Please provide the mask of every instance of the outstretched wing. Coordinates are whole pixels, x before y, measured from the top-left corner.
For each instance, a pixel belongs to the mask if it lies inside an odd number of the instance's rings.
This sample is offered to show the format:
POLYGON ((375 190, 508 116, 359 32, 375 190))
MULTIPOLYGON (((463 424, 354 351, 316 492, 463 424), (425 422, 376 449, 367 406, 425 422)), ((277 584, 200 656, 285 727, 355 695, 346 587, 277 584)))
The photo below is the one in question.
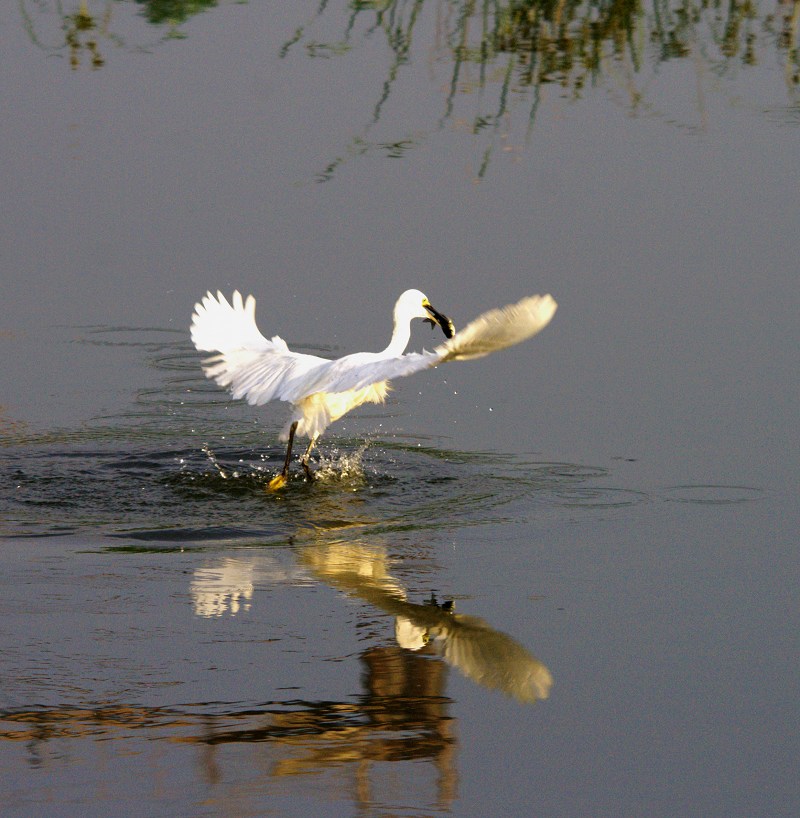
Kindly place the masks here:
POLYGON ((277 336, 270 341, 261 334, 256 325, 255 318, 256 299, 250 294, 244 302, 239 291, 234 291, 231 304, 219 290, 216 297, 209 291, 200 303, 195 304, 194 312, 190 329, 192 342, 199 351, 215 351, 223 353, 233 350, 269 351, 276 341, 285 347, 285 343, 277 336))
POLYGON ((541 331, 551 320, 557 308, 555 300, 548 294, 529 296, 515 304, 485 312, 444 343, 431 352, 411 353, 389 358, 382 357, 381 353, 356 353, 331 362, 323 370, 319 370, 317 379, 309 387, 311 392, 338 392, 360 389, 375 383, 407 376, 447 361, 475 359, 520 343, 541 331))
POLYGON ((231 391, 234 398, 245 398, 250 404, 260 405, 274 399, 296 402, 314 393, 338 393, 362 389, 374 384, 409 375, 446 361, 478 358, 519 343, 535 335, 548 324, 558 306, 550 295, 528 297, 515 304, 485 312, 432 352, 413 353, 387 358, 381 353, 356 353, 333 361, 315 356, 292 352, 281 338, 276 336, 269 340, 260 333, 255 323, 255 299, 250 295, 244 302, 238 291, 233 293, 232 306, 220 292, 215 298, 210 292, 195 308, 192 325, 192 339, 199 350, 216 350, 221 353, 203 362, 207 376, 231 391))
POLYGON ((434 350, 440 362, 475 359, 514 345, 526 340, 541 331, 551 320, 557 308, 557 302, 548 294, 525 297, 515 304, 485 312, 434 350))
POLYGON ((278 335, 269 340, 261 334, 255 323, 255 298, 249 295, 244 302, 240 293, 235 290, 230 304, 221 292, 214 296, 209 292, 195 307, 191 327, 191 339, 199 351, 216 351, 220 353, 204 360, 203 365, 206 375, 222 387, 230 389, 234 399, 245 398, 250 405, 260 405, 274 399, 294 402, 308 394, 304 384, 318 379, 320 373, 331 361, 315 356, 292 352, 278 335))

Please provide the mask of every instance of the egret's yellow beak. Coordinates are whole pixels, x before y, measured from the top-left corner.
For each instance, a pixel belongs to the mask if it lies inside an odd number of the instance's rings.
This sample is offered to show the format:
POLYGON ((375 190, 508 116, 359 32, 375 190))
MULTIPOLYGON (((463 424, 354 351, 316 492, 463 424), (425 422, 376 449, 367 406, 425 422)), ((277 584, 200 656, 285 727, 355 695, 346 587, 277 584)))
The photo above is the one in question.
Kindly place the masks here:
POLYGON ((446 316, 435 309, 426 299, 423 303, 423 307, 428 312, 429 317, 423 320, 431 324, 432 330, 436 325, 440 326, 446 338, 451 338, 455 333, 455 328, 453 322, 446 316))

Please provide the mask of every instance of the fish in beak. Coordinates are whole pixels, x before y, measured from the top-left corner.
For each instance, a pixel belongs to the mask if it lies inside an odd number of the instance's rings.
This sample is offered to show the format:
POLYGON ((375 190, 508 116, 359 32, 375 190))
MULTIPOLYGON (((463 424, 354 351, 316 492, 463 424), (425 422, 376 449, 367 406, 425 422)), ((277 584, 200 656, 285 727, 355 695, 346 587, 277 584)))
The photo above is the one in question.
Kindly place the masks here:
POLYGON ((437 324, 441 328, 446 338, 452 338, 455 333, 455 327, 451 319, 438 311, 426 300, 422 303, 424 308, 430 317, 423 319, 431 324, 433 330, 437 324))

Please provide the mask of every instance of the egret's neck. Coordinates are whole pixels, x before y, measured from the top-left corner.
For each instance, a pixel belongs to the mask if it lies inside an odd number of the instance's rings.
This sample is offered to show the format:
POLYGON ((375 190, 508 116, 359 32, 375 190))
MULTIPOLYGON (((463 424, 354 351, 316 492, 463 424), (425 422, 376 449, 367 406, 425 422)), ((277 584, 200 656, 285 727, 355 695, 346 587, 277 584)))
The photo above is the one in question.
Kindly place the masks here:
POLYGON ((409 319, 399 319, 395 315, 393 333, 389 344, 381 354, 388 358, 401 356, 405 351, 410 339, 411 332, 409 319))

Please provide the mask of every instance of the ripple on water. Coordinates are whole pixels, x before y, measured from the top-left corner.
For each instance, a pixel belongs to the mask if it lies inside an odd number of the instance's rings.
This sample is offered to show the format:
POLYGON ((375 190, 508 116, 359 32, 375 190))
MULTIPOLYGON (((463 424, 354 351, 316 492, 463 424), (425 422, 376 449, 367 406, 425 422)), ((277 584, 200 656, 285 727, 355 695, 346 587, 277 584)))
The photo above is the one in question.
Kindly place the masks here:
MULTIPOLYGON (((91 529, 98 533, 152 545, 158 542, 177 545, 230 541, 285 542, 287 538, 352 526, 369 526, 382 531, 459 527, 522 519, 528 514, 566 504, 599 505, 603 490, 592 485, 607 474, 604 469, 565 463, 524 462, 511 455, 481 452, 454 452, 439 448, 383 441, 344 441, 322 447, 313 464, 318 479, 309 484, 295 463, 287 489, 268 493, 267 484, 283 462, 283 447, 264 448, 259 435, 257 445, 198 445, 193 448, 166 448, 138 443, 115 447, 26 446, 6 452, 6 468, 0 478, 0 508, 5 536, 40 536, 91 529)), ((607 491, 606 505, 621 504, 622 491, 607 491)))
POLYGON ((562 505, 567 507, 588 508, 609 508, 628 507, 649 502, 651 498, 646 492, 628 489, 612 487, 576 487, 558 491, 557 495, 560 499, 562 505))
POLYGON ((315 482, 307 483, 296 461, 287 488, 270 494, 266 486, 283 463, 284 449, 254 421, 249 407, 233 403, 202 376, 197 354, 180 334, 121 327, 87 327, 84 343, 140 347, 152 368, 164 374, 157 385, 143 384, 131 405, 121 413, 96 418, 84 427, 24 436, 6 435, 0 482, 0 535, 52 536, 68 530, 130 540, 132 547, 185 547, 224 542, 270 544, 354 526, 383 531, 409 531, 470 526, 540 517, 564 508, 589 510, 625 506, 647 499, 643 493, 603 487, 610 477, 606 468, 563 462, 540 462, 495 452, 458 452, 420 442, 420 438, 377 440, 327 438, 314 454, 315 482), (209 434, 204 445, 202 424, 227 431, 223 438, 209 434))
POLYGON ((667 488, 664 492, 666 501, 703 505, 726 505, 750 502, 760 499, 763 495, 763 490, 755 487, 736 485, 702 484, 686 484, 667 488))

